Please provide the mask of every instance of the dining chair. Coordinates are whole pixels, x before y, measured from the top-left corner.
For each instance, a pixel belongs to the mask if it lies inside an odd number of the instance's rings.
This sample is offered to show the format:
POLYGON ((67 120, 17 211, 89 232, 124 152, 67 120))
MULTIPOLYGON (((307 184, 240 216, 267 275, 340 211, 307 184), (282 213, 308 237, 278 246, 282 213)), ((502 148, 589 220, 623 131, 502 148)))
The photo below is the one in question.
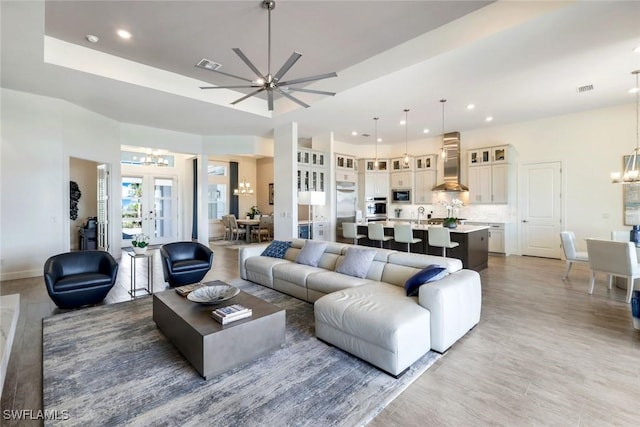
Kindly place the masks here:
POLYGON ((383 248, 383 243, 394 239, 392 236, 384 236, 384 228, 381 223, 373 222, 368 224, 368 236, 369 240, 380 241, 380 248, 383 248))
POLYGON ((410 248, 411 244, 420 243, 422 239, 414 237, 412 225, 407 223, 405 224, 397 223, 399 224, 394 224, 394 239, 396 242, 405 243, 407 244, 407 252, 410 252, 410 248))
POLYGON ((429 246, 440 247, 443 249, 442 256, 446 258, 446 250, 447 248, 451 249, 459 246, 459 242, 452 242, 450 236, 450 229, 446 227, 440 226, 433 226, 428 228, 427 235, 428 233, 428 242, 429 246))
POLYGON ((570 231, 562 231, 560 234, 562 246, 567 264, 567 268, 563 277, 563 279, 567 279, 573 263, 589 263, 589 257, 587 252, 580 252, 576 251, 575 238, 574 232, 570 231))
POLYGON ((630 241, 630 234, 629 230, 612 230, 611 233, 611 240, 624 242, 629 241, 630 241))
POLYGON ((342 222, 343 238, 352 239, 354 245, 358 245, 358 240, 367 236, 363 234, 357 234, 357 223, 344 222, 343 224, 342 222))
POLYGON ((224 240, 231 240, 231 230, 230 226, 229 215, 223 215, 221 221, 222 225, 224 229, 224 240))
POLYGON ((246 236, 247 230, 238 226, 237 221, 234 215, 229 215, 228 218, 230 227, 231 239, 233 240, 239 240, 240 236, 241 235, 242 235, 246 236), (235 234, 235 239, 233 237, 235 234))
POLYGON ((254 235, 256 236, 259 242, 261 242, 263 237, 268 241, 270 237, 270 227, 271 217, 268 215, 263 215, 260 217, 260 221, 257 227, 253 227, 251 230, 251 234, 252 240, 254 235))
POLYGON ((591 273, 590 286, 589 294, 592 294, 595 286, 596 272, 607 273, 608 290, 612 288, 612 276, 617 276, 627 278, 627 293, 626 302, 630 303, 632 294, 634 287, 634 280, 640 277, 640 268, 638 261, 635 245, 631 242, 620 242, 609 240, 587 239, 587 249, 591 273))

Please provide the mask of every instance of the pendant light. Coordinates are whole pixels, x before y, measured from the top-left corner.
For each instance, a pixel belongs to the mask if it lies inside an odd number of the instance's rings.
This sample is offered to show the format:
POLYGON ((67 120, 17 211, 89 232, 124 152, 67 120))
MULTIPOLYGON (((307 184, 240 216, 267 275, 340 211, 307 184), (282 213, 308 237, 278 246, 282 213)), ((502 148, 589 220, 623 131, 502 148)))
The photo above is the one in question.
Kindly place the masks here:
POLYGON ((611 172, 611 178, 613 183, 631 183, 640 182, 640 171, 638 168, 637 160, 640 155, 640 89, 639 78, 640 70, 636 70, 631 73, 635 75, 636 85, 630 92, 634 92, 636 96, 636 146, 630 155, 629 155, 622 173, 618 172, 611 172))
POLYGON ((378 123, 379 117, 374 117, 375 129, 374 135, 375 139, 375 153, 374 170, 378 170, 379 166, 378 151, 378 123))
POLYGON ((440 102, 442 106, 442 141, 443 143, 441 153, 441 158, 446 161, 446 152, 444 144, 445 126, 445 107, 446 99, 441 99, 440 102))
POLYGON ((404 109, 405 115, 405 148, 404 163, 404 167, 407 168, 409 167, 408 143, 408 115, 409 109, 404 109))

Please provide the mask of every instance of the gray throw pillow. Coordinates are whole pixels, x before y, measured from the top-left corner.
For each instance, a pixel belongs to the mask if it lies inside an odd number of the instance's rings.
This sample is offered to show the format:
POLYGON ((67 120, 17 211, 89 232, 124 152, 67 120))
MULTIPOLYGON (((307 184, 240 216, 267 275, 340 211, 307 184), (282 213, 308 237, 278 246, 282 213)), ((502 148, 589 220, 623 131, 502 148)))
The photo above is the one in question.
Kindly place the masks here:
POLYGON ((336 268, 336 272, 360 278, 365 278, 377 251, 373 249, 368 249, 352 247, 349 247, 340 265, 336 268))
POLYGON ((307 240, 301 250, 296 257, 296 263, 317 267, 320 259, 324 252, 327 247, 327 242, 318 242, 310 240, 307 240))

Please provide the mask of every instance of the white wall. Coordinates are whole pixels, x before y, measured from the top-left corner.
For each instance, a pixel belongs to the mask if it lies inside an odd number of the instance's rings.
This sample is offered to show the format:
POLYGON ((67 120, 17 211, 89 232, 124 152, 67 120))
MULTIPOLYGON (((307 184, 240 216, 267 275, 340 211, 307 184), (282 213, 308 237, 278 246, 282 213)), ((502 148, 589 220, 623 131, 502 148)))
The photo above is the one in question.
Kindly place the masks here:
MULTIPOLYGON (((18 91, 1 89, 2 121, 0 153, 0 231, 0 280, 39 276, 47 258, 55 254, 68 251, 71 247, 69 208, 69 158, 76 157, 99 163, 108 163, 111 167, 111 193, 114 201, 119 197, 121 175, 120 158, 121 144, 166 149, 176 152, 187 150, 202 151, 200 136, 119 123, 64 101, 18 91)), ((116 202, 110 206, 111 226, 109 236, 112 253, 118 257, 121 244, 120 204, 116 202)), ((206 217, 206 203, 202 203, 201 216, 206 217)), ((181 175, 187 173, 182 168, 181 175)))

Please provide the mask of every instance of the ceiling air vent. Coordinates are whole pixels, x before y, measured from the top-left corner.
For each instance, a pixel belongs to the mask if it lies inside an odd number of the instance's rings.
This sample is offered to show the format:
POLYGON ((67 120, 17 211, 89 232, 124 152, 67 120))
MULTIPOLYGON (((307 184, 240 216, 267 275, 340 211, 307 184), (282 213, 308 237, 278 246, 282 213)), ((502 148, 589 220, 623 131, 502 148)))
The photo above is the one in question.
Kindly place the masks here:
POLYGON ((594 89, 593 84, 591 84, 587 85, 581 86, 577 88, 577 92, 580 93, 586 92, 590 91, 594 89))
POLYGON ((362 133, 361 136, 364 137, 368 137, 371 135, 367 133, 362 133))
POLYGON ((207 69, 212 70, 216 70, 221 67, 221 64, 214 62, 210 60, 206 59, 203 58, 203 59, 199 61, 196 65, 198 67, 207 69))

